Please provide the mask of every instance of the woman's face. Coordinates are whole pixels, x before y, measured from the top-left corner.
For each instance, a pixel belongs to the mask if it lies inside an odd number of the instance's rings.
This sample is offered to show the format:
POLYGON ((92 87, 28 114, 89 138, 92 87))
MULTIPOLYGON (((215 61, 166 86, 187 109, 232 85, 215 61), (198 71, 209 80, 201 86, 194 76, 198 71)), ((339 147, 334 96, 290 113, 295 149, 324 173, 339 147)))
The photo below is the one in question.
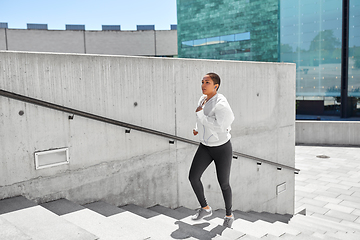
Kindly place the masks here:
POLYGON ((218 88, 218 84, 214 84, 213 80, 207 75, 205 75, 202 80, 202 91, 204 95, 209 95, 216 94, 216 89, 218 88))

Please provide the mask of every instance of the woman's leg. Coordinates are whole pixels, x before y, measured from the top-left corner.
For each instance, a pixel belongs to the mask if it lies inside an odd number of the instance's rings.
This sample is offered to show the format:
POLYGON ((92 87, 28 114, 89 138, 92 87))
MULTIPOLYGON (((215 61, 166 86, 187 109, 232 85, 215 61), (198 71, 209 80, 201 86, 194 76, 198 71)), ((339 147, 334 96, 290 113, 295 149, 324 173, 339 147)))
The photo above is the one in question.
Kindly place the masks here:
POLYGON ((227 142, 227 143, 221 146, 213 148, 211 148, 211 156, 214 158, 216 169, 218 181, 220 185, 225 203, 226 213, 227 217, 232 215, 232 191, 230 185, 230 174, 232 159, 232 146, 230 141, 227 142))
POLYGON ((200 144, 196 153, 193 159, 193 160, 189 173, 189 179, 196 196, 202 208, 206 207, 208 205, 205 198, 203 185, 200 179, 203 173, 213 160, 209 153, 207 149, 204 145, 200 144))

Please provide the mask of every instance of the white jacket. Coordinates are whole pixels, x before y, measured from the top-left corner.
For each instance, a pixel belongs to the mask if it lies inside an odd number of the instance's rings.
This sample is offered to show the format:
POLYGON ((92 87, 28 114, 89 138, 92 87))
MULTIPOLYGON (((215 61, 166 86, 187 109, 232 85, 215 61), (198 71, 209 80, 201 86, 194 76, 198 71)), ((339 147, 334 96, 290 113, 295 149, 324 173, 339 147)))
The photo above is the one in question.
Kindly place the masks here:
MULTIPOLYGON (((196 118, 197 118, 195 130, 198 132, 200 138, 200 142, 205 145, 210 146, 219 146, 226 143, 231 137, 230 133, 231 125, 235 118, 233 113, 227 100, 222 94, 217 93, 207 102, 206 102, 201 111, 196 112, 196 118)), ((206 95, 204 95, 199 99, 198 106, 200 106, 206 97, 206 95)))

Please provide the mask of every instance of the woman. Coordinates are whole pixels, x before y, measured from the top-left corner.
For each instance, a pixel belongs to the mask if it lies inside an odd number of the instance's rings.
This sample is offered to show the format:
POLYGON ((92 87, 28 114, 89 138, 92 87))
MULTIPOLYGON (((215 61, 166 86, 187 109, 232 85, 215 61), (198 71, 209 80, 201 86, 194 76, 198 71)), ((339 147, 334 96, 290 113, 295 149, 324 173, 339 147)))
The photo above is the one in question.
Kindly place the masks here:
POLYGON ((231 135, 230 136, 231 124, 234 119, 234 115, 225 97, 221 94, 217 93, 220 85, 220 77, 214 73, 208 73, 203 77, 202 84, 202 91, 204 95, 200 98, 196 112, 196 119, 197 117, 196 128, 192 131, 195 136, 199 134, 200 140, 200 144, 193 159, 189 174, 189 179, 193 189, 201 207, 191 219, 198 220, 212 215, 212 209, 207 203, 204 193, 204 189, 200 179, 203 173, 213 160, 215 163, 217 176, 222 192, 225 203, 226 214, 223 225, 230 228, 234 220, 232 209, 232 193, 229 181, 232 158, 232 146, 230 141, 231 135))

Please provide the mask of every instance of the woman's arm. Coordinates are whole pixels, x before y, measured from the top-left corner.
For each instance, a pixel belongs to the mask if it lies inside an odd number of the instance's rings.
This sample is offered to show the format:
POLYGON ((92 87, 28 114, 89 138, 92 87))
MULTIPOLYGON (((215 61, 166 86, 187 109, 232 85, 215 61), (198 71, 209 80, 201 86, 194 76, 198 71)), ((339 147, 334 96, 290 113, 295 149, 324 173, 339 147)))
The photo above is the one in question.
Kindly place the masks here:
POLYGON ((234 115, 228 103, 226 102, 222 102, 224 103, 217 103, 214 110, 215 116, 216 117, 206 116, 203 111, 203 110, 196 112, 197 117, 200 122, 206 127, 210 128, 216 132, 224 132, 231 124, 234 120, 234 115))

